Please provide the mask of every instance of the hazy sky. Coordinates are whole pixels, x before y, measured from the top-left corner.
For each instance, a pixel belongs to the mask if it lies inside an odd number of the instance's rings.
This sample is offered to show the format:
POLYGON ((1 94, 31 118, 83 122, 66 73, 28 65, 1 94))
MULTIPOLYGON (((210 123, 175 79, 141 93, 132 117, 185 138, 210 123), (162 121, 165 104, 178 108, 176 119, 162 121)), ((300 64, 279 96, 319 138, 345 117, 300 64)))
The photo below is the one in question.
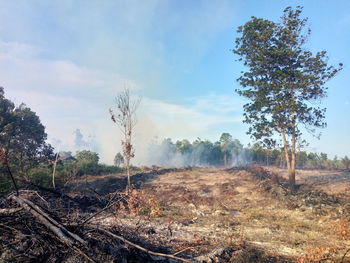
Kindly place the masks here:
POLYGON ((327 50, 332 64, 344 62, 344 70, 329 83, 329 96, 323 103, 328 108, 327 117, 328 127, 322 131, 321 141, 311 138, 308 150, 328 152, 331 156, 350 154, 349 132, 350 92, 346 78, 349 74, 350 56, 350 0, 329 1, 325 0, 292 1, 276 0, 207 1, 193 0, 127 0, 121 1, 95 0, 27 0, 0 0, 0 85, 5 88, 6 96, 17 103, 24 102, 38 114, 46 127, 50 142, 59 150, 76 150, 82 144, 100 152, 103 161, 110 162, 120 149, 119 131, 109 118, 108 109, 114 105, 114 97, 126 84, 132 89, 132 93, 142 98, 138 116, 138 126, 136 135, 138 163, 142 161, 147 152, 147 144, 155 137, 187 138, 192 140, 197 137, 217 140, 222 132, 228 132, 246 144, 251 140, 246 134, 247 126, 242 124, 242 100, 234 91, 238 86, 236 80, 242 67, 230 50, 234 47, 234 40, 237 36, 236 29, 254 16, 278 20, 286 6, 304 5, 303 15, 309 18, 309 25, 313 32, 307 46, 314 51, 327 50), (81 142, 77 143, 77 128, 81 142))

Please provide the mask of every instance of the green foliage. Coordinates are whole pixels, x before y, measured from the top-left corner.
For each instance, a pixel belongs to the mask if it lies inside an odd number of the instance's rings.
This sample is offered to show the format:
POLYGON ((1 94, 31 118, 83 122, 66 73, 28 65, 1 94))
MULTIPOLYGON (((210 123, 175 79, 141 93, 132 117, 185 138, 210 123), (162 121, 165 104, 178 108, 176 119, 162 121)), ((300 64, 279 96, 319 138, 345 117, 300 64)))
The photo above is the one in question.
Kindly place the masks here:
POLYGON ((341 162, 344 168, 348 170, 349 170, 350 166, 350 159, 346 156, 343 158, 342 158, 341 162))
POLYGON ((8 193, 12 188, 12 184, 10 178, 4 173, 0 173, 0 197, 8 193))
MULTIPOLYGON (((158 147, 153 145, 152 152, 153 154, 159 151, 160 159, 157 164, 161 166, 168 167, 173 165, 184 166, 207 166, 220 167, 225 166, 224 159, 225 152, 229 156, 227 166, 234 166, 254 164, 265 165, 269 166, 272 165, 285 168, 287 166, 283 149, 279 148, 267 148, 264 144, 259 142, 247 147, 243 146, 238 139, 233 139, 229 133, 228 135, 221 136, 221 140, 214 142, 198 138, 192 143, 187 140, 179 140, 174 144, 171 139, 165 139, 158 147), (231 146, 227 147, 222 147, 223 143, 228 141, 231 146), (185 151, 183 145, 186 145, 185 151), (175 162, 179 160, 184 162, 175 162), (229 153, 226 149, 230 149, 229 153)), ((313 169, 350 169, 350 159, 346 156, 340 160, 336 157, 331 161, 326 153, 317 153, 302 151, 296 152, 296 165, 298 168, 313 169)))
POLYGON ((223 154, 223 160, 224 166, 227 166, 230 161, 232 160, 233 156, 233 154, 238 154, 243 149, 243 145, 237 139, 233 140, 232 135, 228 133, 223 133, 220 138, 219 140, 219 144, 221 149, 221 151, 223 154))
POLYGON ((117 166, 108 165, 102 164, 100 164, 99 167, 99 174, 101 175, 106 174, 110 174, 121 173, 125 172, 124 169, 117 166))
POLYGON ((176 151, 181 153, 182 154, 186 154, 191 152, 191 148, 192 146, 190 142, 186 139, 179 141, 177 141, 175 145, 176 147, 176 151))
POLYGON ((47 165, 40 165, 34 168, 29 171, 28 172, 29 181, 37 185, 43 186, 48 188, 52 187, 52 176, 51 178, 52 172, 52 167, 47 165))
POLYGON ((29 172, 32 169, 42 164, 46 163, 53 158, 53 150, 51 146, 46 143, 47 135, 45 132, 45 128, 41 123, 39 117, 29 108, 24 103, 16 107, 13 102, 5 98, 4 89, 0 87, 0 128, 1 132, 0 141, 0 148, 4 151, 3 162, 0 167, 1 180, 7 186, 6 180, 9 180, 7 169, 7 165, 16 179, 17 178, 28 180, 30 179, 29 172))
POLYGON ((289 176, 289 185, 291 189, 295 189, 296 147, 296 142, 301 136, 303 128, 315 135, 315 128, 322 128, 327 125, 324 121, 326 108, 321 108, 318 102, 327 95, 326 82, 334 77, 336 73, 342 69, 342 63, 338 67, 328 66, 326 51, 321 51, 314 54, 305 48, 305 44, 312 30, 305 28, 308 19, 301 17, 302 7, 293 8, 287 7, 279 23, 255 17, 236 30, 240 35, 236 40, 236 45, 233 52, 239 56, 239 60, 243 62, 247 69, 238 79, 241 88, 236 90, 238 94, 248 99, 248 103, 244 105, 244 122, 250 124, 248 132, 254 140, 259 140, 269 147, 276 145, 276 135, 282 139, 289 176))
POLYGON ((245 122, 251 125, 248 133, 255 139, 269 138, 269 143, 273 141, 272 137, 275 133, 279 134, 284 130, 289 135, 300 136, 300 130, 298 124, 308 127, 325 127, 324 119, 325 109, 318 106, 316 102, 327 95, 327 88, 323 85, 341 69, 342 63, 338 68, 327 65, 327 58, 325 50, 314 54, 306 49, 304 45, 311 31, 305 28, 307 20, 300 17, 303 8, 298 7, 294 10, 289 7, 285 9, 280 24, 264 19, 254 17, 244 25, 239 27, 237 31, 240 35, 236 40, 236 46, 233 52, 239 56, 248 70, 241 75, 238 80, 242 88, 237 90, 238 94, 251 100, 244 107, 245 122))
POLYGON ((57 168, 57 177, 65 180, 73 176, 92 175, 101 175, 106 174, 119 173, 124 170, 116 166, 112 166, 98 163, 99 157, 97 153, 86 150, 78 151, 75 156, 75 160, 68 160, 59 162, 57 168))
POLYGON ((76 158, 78 163, 90 163, 96 165, 98 164, 99 158, 98 154, 94 152, 87 150, 77 151, 75 158, 76 158))
POLYGON ((100 170, 99 163, 98 165, 99 158, 98 154, 87 150, 82 150, 84 151, 78 151, 75 156, 76 160, 76 164, 77 174, 80 175, 90 174, 91 175, 99 174, 100 170))

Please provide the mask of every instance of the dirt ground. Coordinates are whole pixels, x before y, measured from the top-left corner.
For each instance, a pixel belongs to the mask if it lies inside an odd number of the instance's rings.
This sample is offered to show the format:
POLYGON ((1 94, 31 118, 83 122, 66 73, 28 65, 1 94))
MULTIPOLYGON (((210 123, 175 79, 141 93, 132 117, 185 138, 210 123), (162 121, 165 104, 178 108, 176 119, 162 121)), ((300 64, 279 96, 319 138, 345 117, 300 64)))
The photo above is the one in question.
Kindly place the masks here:
MULTIPOLYGON (((306 184, 323 191, 329 194, 333 194, 346 196, 350 197, 350 171, 330 170, 315 170, 311 169, 307 170, 300 169, 296 171, 296 180, 297 184, 306 184)), ((263 167, 270 171, 278 174, 283 177, 287 178, 288 176, 287 170, 275 167, 263 167)))
MULTIPOLYGON (((295 199, 300 197, 294 196, 288 201, 288 194, 283 194, 284 198, 277 198, 263 187, 263 183, 253 176, 249 169, 241 169, 194 168, 186 170, 173 171, 151 177, 141 181, 134 180, 139 189, 135 191, 136 198, 151 200, 153 206, 146 209, 157 210, 153 214, 142 212, 142 207, 135 214, 121 213, 117 216, 113 215, 102 215, 94 219, 97 224, 120 227, 127 225, 132 228, 145 238, 150 240, 154 239, 165 243, 175 251, 180 251, 198 261, 208 259, 207 253, 216 249, 237 246, 249 246, 255 249, 253 259, 249 259, 230 262, 322 262, 341 262, 342 258, 350 244, 348 233, 348 216, 344 211, 346 192, 350 183, 350 174, 345 172, 323 171, 301 171, 297 173, 297 183, 306 184, 316 190, 321 190, 333 195, 341 195, 343 202, 334 197, 335 203, 323 203, 322 198, 317 206, 309 203, 292 205, 295 199)), ((274 168, 268 168, 273 172, 283 177, 287 176, 285 170, 274 168)), ((347 256, 342 261, 349 262, 347 256)), ((304 194, 300 199, 307 199, 304 194)))
POLYGON ((16 197, 12 195, 0 200, 0 262, 154 262, 257 263, 281 263, 350 262, 350 196, 348 190, 350 186, 350 173, 342 171, 305 170, 297 172, 298 191, 290 191, 286 186, 287 171, 278 168, 253 166, 227 169, 212 168, 150 169, 132 176, 133 191, 125 192, 126 182, 125 175, 91 176, 81 177, 63 189, 22 189, 20 196, 27 205, 19 209, 16 197), (76 248, 64 244, 60 238, 47 228, 51 221, 64 230, 62 236, 72 231, 86 241, 76 248))

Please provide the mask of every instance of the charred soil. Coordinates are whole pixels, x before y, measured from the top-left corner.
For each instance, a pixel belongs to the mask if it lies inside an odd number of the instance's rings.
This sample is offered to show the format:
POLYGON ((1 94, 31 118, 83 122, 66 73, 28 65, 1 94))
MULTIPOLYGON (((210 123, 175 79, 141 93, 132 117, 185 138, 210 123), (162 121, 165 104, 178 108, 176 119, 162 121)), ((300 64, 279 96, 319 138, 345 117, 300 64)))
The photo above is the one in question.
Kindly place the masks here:
POLYGON ((30 188, 21 191, 20 196, 33 210, 23 208, 14 195, 2 199, 0 203, 0 262, 350 262, 346 252, 350 248, 349 231, 349 198, 342 192, 334 191, 334 183, 347 184, 350 175, 346 173, 327 177, 330 181, 318 187, 316 178, 307 179, 307 172, 297 178, 300 186, 297 192, 291 192, 285 187, 284 170, 256 167, 230 169, 202 168, 164 169, 137 174, 132 177, 135 188, 128 194, 122 191, 126 182, 125 177, 113 175, 103 177, 89 176, 73 183, 67 188, 53 192, 30 188), (80 243, 73 240, 72 245, 67 244, 42 221, 38 215, 39 208, 48 222, 62 230, 63 236, 70 237, 78 236, 84 242, 80 243))

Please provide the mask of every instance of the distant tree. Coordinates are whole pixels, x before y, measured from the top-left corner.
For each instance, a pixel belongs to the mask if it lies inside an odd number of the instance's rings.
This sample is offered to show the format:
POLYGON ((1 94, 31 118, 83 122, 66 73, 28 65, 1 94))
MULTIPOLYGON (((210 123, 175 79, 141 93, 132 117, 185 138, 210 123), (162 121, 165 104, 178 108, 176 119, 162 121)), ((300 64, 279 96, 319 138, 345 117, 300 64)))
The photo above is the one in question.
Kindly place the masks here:
POLYGON ((224 158, 224 166, 227 167, 228 163, 228 158, 230 158, 233 147, 232 135, 231 135, 228 133, 222 133, 222 134, 219 140, 220 142, 221 148, 224 158))
POLYGON ((192 146, 190 142, 186 139, 180 141, 176 141, 175 145, 176 147, 176 151, 181 153, 182 154, 186 154, 191 152, 192 148, 192 146))
POLYGON ((166 162, 170 162, 174 157, 176 152, 176 147, 171 138, 167 138, 163 140, 160 146, 161 150, 162 159, 166 162))
POLYGON ((117 124, 121 131, 123 136, 122 144, 123 154, 127 171, 127 188, 128 192, 131 188, 130 175, 130 168, 131 162, 130 164, 131 159, 135 157, 135 152, 134 147, 132 143, 133 135, 134 128, 136 124, 136 111, 140 103, 140 99, 136 100, 132 100, 130 97, 130 91, 126 88, 124 91, 117 95, 116 100, 116 108, 114 111, 110 109, 111 118, 113 122, 117 124))
POLYGON ((233 139, 232 144, 232 151, 237 154, 241 152, 243 149, 243 144, 237 139, 233 139))
POLYGON ((53 149, 50 145, 46 143, 47 135, 45 132, 45 128, 41 123, 39 117, 29 108, 25 104, 21 104, 17 107, 9 100, 5 98, 4 88, 0 87, 0 139, 1 161, 1 172, 10 175, 15 186, 15 177, 21 177, 29 181, 28 171, 33 168, 53 158, 53 149))
POLYGON ((211 165, 213 161, 211 155, 213 151, 214 147, 213 143, 208 140, 203 140, 199 138, 198 138, 193 142, 192 146, 193 148, 191 156, 191 161, 192 165, 199 166, 206 166, 211 165))
POLYGON ((100 168, 98 163, 99 161, 99 157, 97 153, 87 150, 81 150, 83 151, 78 151, 75 156, 76 159, 75 164, 77 170, 77 174, 79 175, 90 174, 95 174, 95 175, 100 173, 100 168))
POLYGON ((81 151, 77 151, 75 157, 77 161, 82 163, 82 162, 95 164, 97 165, 99 161, 99 157, 97 153, 87 150, 83 150, 81 151))
POLYGON ((251 152, 253 161, 257 163, 261 163, 261 164, 265 163, 266 157, 265 153, 265 149, 263 148, 262 144, 257 142, 258 143, 254 143, 251 147, 251 152))
POLYGON ((337 155, 335 155, 332 161, 332 165, 334 169, 340 168, 339 167, 339 160, 337 155))
POLYGON ((350 166, 350 160, 347 155, 346 157, 345 155, 345 157, 341 159, 342 164, 345 169, 348 170, 349 170, 350 166))
POLYGON ((327 90, 325 83, 334 76, 342 67, 341 63, 338 68, 327 65, 327 58, 325 50, 314 54, 306 49, 305 44, 310 33, 310 29, 304 30, 307 20, 300 17, 302 10, 301 6, 294 9, 287 7, 279 23, 254 17, 236 31, 241 35, 236 39, 236 46, 233 52, 239 56, 248 70, 239 77, 238 81, 242 87, 237 90, 238 94, 251 100, 244 107, 245 122, 251 125, 248 132, 254 139, 259 140, 265 139, 265 142, 276 143, 275 134, 279 135, 282 140, 283 147, 288 169, 290 189, 295 189, 296 143, 301 135, 301 126, 314 133, 314 128, 321 128, 326 126, 324 119, 326 109, 320 107, 317 103, 326 96, 327 90))
POLYGON ((118 152, 115 157, 114 160, 114 165, 118 167, 120 167, 123 163, 124 165, 124 159, 123 155, 119 152, 118 152))
POLYGON ((305 151, 301 151, 297 153, 296 157, 296 161, 298 165, 300 168, 304 168, 305 164, 306 165, 308 157, 307 159, 307 153, 305 151))

